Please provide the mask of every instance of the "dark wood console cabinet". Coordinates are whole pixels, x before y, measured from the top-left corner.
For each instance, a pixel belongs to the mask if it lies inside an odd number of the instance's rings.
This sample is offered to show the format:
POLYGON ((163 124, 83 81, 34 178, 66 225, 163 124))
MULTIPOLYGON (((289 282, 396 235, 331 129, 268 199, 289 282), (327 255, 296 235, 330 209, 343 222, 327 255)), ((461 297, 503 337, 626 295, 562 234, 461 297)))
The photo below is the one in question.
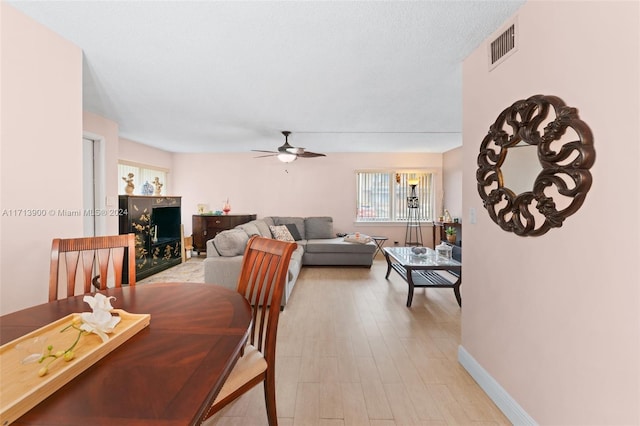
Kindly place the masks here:
POLYGON ((200 252, 206 252, 206 242, 217 234, 225 230, 231 229, 236 226, 256 219, 257 215, 253 214, 247 215, 192 215, 192 222, 193 250, 200 254, 200 252))
MULTIPOLYGON (((127 213, 120 216, 119 227, 119 234, 135 233, 136 280, 142 279, 182 262, 181 235, 181 197, 167 196, 155 196, 119 195, 119 209, 127 213)), ((126 268, 122 278, 127 276, 126 268)))

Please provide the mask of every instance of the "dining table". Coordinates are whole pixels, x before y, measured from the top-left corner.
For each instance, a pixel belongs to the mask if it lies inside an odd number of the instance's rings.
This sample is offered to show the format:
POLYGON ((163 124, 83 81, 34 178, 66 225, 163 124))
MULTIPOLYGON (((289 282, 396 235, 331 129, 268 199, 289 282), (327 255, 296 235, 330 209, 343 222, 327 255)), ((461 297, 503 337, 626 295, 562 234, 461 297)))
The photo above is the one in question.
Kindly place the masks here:
MULTIPOLYGON (((107 289, 99 293, 116 298, 111 300, 112 307, 138 314, 150 314, 150 324, 82 372, 16 420, 13 424, 46 425, 187 425, 200 424, 206 417, 209 409, 240 355, 247 339, 252 317, 250 303, 237 292, 218 285, 191 282, 187 283, 156 283, 107 289)), ((80 295, 42 304, 0 316, 0 343, 4 344, 70 314, 91 310, 80 295)))

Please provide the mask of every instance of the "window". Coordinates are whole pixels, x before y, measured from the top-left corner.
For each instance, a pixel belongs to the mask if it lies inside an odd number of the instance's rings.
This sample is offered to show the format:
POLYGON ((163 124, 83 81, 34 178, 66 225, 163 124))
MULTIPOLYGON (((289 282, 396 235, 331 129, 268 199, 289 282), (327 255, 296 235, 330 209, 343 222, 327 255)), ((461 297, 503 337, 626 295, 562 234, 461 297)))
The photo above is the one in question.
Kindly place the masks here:
POLYGON ((118 192, 121 196, 125 194, 125 186, 126 184, 122 178, 127 177, 129 173, 133 173, 134 195, 144 195, 143 190, 144 185, 148 182, 154 190, 153 182, 158 176, 159 182, 163 184, 161 192, 163 195, 168 193, 167 180, 168 171, 169 170, 153 166, 139 164, 131 162, 121 161, 118 162, 118 192))
POLYGON ((417 206, 419 221, 430 221, 434 216, 435 207, 434 184, 434 175, 430 172, 398 171, 357 171, 356 198, 356 220, 360 222, 406 222, 408 218, 408 205, 413 194, 409 182, 418 182, 415 186, 415 195, 418 199, 417 206))

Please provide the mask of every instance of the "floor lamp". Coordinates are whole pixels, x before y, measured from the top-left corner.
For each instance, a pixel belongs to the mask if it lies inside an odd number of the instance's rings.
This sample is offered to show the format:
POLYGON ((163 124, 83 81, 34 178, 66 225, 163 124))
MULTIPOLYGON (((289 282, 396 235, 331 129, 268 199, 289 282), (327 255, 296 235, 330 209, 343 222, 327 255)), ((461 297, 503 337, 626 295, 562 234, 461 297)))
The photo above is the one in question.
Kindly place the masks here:
POLYGON ((408 208, 407 224, 405 236, 405 246, 422 246, 423 244, 421 228, 419 217, 419 201, 416 192, 416 188, 418 183, 418 179, 409 179, 408 183, 411 189, 410 195, 407 198, 407 210, 408 208))

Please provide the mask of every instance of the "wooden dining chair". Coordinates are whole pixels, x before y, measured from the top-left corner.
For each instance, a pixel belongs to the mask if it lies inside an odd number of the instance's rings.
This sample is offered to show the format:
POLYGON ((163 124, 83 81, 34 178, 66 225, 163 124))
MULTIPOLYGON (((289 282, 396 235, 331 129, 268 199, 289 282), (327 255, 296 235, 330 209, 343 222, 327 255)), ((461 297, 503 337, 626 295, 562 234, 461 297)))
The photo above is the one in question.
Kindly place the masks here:
MULTIPOLYGON (((298 247, 296 243, 254 236, 249 241, 245 251, 237 289, 253 306, 253 319, 247 344, 242 354, 224 384, 207 415, 208 418, 261 382, 263 382, 267 415, 270 426, 277 426, 275 387, 275 362, 277 329, 283 290, 285 286, 289 264, 293 251, 298 247)), ((211 424, 211 419, 203 424, 211 424)))
POLYGON ((128 263, 128 285, 135 286, 135 238, 134 233, 119 235, 67 239, 54 239, 52 243, 50 268, 49 291, 49 301, 58 300, 60 273, 66 273, 66 297, 76 296, 76 283, 82 279, 82 294, 92 292, 92 284, 97 289, 103 290, 107 288, 108 273, 111 265, 114 273, 114 283, 115 287, 121 287, 125 258, 128 263), (95 269, 100 275, 93 276, 95 269))

